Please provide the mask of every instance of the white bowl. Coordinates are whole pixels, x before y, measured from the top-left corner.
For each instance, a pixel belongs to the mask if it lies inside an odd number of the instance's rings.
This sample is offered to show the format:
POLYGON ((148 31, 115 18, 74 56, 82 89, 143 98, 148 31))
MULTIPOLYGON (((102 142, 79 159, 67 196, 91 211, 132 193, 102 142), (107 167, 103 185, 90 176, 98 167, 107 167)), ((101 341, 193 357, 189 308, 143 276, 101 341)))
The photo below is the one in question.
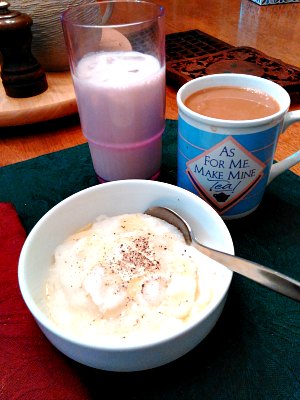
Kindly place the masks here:
POLYGON ((20 256, 18 271, 20 288, 24 301, 44 334, 55 347, 70 358, 88 366, 109 371, 133 371, 144 370, 160 366, 175 360, 191 350, 202 341, 215 325, 222 311, 231 282, 232 272, 224 267, 224 278, 215 298, 196 321, 188 324, 178 333, 169 332, 168 336, 156 341, 150 341, 134 346, 130 345, 108 346, 87 342, 68 335, 56 326, 47 316, 45 311, 44 288, 49 268, 52 261, 55 248, 60 244, 71 234, 95 220, 101 214, 111 216, 129 213, 144 212, 148 207, 158 205, 170 207, 187 219, 199 240, 204 244, 232 254, 234 253, 233 244, 229 231, 221 218, 210 206, 197 196, 181 188, 168 184, 154 181, 138 180, 122 180, 95 186, 79 192, 62 201, 43 216, 27 237, 20 256))

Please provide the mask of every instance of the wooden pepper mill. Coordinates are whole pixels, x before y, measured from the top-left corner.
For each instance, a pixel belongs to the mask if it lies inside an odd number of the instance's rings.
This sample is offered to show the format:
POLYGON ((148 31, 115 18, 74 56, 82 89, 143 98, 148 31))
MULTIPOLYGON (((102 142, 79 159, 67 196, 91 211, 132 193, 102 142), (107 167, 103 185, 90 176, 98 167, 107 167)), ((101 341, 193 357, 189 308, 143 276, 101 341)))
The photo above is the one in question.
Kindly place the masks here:
POLYGON ((47 90, 48 86, 45 73, 40 64, 31 53, 31 47, 32 35, 31 28, 33 21, 29 15, 13 10, 9 10, 10 3, 4 1, 0 1, 0 51, 2 54, 1 79, 6 93, 9 97, 20 98, 35 96, 47 90))

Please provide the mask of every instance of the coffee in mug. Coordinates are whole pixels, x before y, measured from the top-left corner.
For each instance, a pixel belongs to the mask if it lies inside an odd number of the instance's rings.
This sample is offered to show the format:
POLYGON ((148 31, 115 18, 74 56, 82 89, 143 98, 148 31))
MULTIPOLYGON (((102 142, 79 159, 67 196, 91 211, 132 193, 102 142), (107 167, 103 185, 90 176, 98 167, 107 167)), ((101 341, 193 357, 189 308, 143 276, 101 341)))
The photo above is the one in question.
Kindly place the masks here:
POLYGON ((192 94, 185 100, 184 104, 193 111, 208 117, 229 120, 246 120, 262 118, 273 114, 279 111, 279 104, 275 99, 263 91, 244 87, 224 86, 219 86, 200 90, 192 94))
POLYGON ((289 112, 290 100, 289 94, 279 85, 269 80, 251 75, 226 73, 205 76, 192 80, 182 86, 177 93, 178 115, 178 170, 177 185, 198 195, 211 205, 224 219, 231 219, 246 216, 255 210, 261 202, 267 184, 278 175, 300 161, 300 151, 273 165, 274 156, 279 135, 291 124, 300 120, 300 110, 289 112), (202 108, 200 96, 209 99, 209 107, 205 106, 206 111, 202 108), (249 106, 249 99, 255 103, 253 108, 249 106), (235 97, 237 92, 240 98, 235 97))

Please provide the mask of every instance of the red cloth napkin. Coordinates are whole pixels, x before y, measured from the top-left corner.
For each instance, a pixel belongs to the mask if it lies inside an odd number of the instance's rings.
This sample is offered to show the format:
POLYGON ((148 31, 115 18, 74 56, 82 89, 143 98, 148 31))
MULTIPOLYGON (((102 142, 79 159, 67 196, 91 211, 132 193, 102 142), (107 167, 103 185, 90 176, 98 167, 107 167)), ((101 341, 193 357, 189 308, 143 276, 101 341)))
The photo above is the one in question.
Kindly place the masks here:
POLYGON ((23 399, 30 400, 63 399, 82 400, 88 398, 86 388, 81 382, 77 370, 70 360, 53 347, 40 330, 32 317, 23 300, 18 286, 17 269, 20 252, 26 238, 26 234, 13 205, 9 203, 0 203, 0 372, 0 400, 19 400, 23 399))

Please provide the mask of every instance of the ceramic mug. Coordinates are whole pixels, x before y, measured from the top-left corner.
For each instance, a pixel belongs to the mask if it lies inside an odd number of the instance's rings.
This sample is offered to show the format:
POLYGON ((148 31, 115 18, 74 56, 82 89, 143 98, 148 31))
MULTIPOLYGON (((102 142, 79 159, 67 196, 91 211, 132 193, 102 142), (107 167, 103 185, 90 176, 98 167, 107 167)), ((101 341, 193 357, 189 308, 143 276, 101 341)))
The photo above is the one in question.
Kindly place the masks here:
POLYGON ((269 80, 251 75, 226 73, 201 77, 190 81, 182 86, 177 93, 178 117, 178 185, 198 195, 208 202, 224 219, 240 218, 249 214, 257 208, 261 201, 266 187, 274 178, 300 161, 300 151, 273 165, 274 155, 279 135, 290 125, 300 120, 300 110, 288 112, 290 104, 290 97, 286 90, 279 85, 269 80), (232 86, 255 89, 265 92, 276 100, 279 106, 279 111, 269 116, 257 119, 245 120, 225 120, 207 117, 189 109, 184 103, 190 95, 202 89, 220 86, 232 86))

